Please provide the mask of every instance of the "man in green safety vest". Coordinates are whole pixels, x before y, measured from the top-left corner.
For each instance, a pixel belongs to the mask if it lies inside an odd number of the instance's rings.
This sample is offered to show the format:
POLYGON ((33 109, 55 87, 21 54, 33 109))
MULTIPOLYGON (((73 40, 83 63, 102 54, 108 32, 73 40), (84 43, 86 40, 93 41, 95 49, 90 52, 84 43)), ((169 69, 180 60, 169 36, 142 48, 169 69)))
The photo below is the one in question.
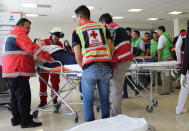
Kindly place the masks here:
POLYGON ((132 43, 133 53, 134 56, 143 56, 144 54, 145 48, 144 47, 144 43, 142 39, 140 37, 140 32, 138 30, 134 30, 133 33, 133 38, 131 42, 132 43))
MULTIPOLYGON (((172 60, 171 50, 170 50, 172 46, 172 43, 170 37, 167 32, 165 32, 166 30, 164 26, 159 26, 157 32, 160 37, 159 36, 158 45, 158 62, 163 61, 168 61, 172 60)), ((160 95, 168 95, 173 91, 171 78, 170 75, 170 71, 163 71, 161 74, 163 84, 163 88, 161 92, 160 91, 160 95)))
POLYGON ((153 39, 151 39, 150 44, 150 50, 149 51, 150 55, 148 56, 140 56, 134 58, 138 59, 145 59, 146 62, 157 62, 158 50, 158 37, 159 39, 157 32, 153 32, 153 39))

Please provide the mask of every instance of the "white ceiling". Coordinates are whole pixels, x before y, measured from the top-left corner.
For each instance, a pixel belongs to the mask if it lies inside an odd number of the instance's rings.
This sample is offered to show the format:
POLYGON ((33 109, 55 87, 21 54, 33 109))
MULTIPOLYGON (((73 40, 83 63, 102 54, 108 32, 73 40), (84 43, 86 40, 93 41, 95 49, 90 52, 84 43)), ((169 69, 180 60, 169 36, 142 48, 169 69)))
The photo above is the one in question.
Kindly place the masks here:
POLYGON ((189 14, 176 15, 169 15, 168 12, 172 11, 176 11, 189 12, 189 0, 0 0, 0 8, 1 8, 5 11, 17 11, 27 13, 36 13, 40 15, 48 15, 46 16, 41 16, 37 18, 32 18, 32 21, 41 22, 69 22, 73 21, 72 15, 74 15, 74 10, 79 6, 83 4, 87 5, 88 6, 94 6, 95 8, 91 11, 92 19, 94 20, 98 20, 99 16, 103 13, 107 13, 108 12, 114 16, 122 16, 125 18, 119 21, 134 23, 143 23, 150 22, 148 23, 159 22, 157 21, 147 21, 148 18, 155 17, 162 19, 166 19, 162 21, 165 22, 172 22, 173 19, 177 17, 182 18, 189 18, 189 14), (21 7, 21 3, 28 3, 28 2, 51 5, 51 8, 47 9, 42 8, 28 9, 21 7), (132 8, 139 8, 143 9, 143 11, 139 13, 131 13, 127 10, 132 8))

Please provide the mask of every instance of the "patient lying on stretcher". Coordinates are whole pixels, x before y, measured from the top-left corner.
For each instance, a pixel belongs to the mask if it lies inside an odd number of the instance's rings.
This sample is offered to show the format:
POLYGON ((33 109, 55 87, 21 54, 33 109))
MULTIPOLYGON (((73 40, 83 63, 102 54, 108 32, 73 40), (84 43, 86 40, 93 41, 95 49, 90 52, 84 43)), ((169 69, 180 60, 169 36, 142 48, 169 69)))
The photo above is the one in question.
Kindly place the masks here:
MULTIPOLYGON (((75 61, 75 56, 73 52, 68 52, 64 50, 64 49, 59 46, 55 45, 45 45, 42 41, 40 46, 39 44, 40 48, 41 46, 43 50, 49 52, 49 54, 53 57, 55 61, 57 61, 61 62, 62 65, 68 65, 77 64, 76 59, 75 61)), ((60 63, 56 62, 52 63, 44 63, 43 66, 51 68, 55 68, 56 67, 61 66, 60 63)))
MULTIPOLYGON (((68 65, 77 64, 76 59, 75 61, 75 56, 73 52, 68 52, 66 51, 62 48, 56 45, 47 45, 49 46, 44 46, 42 47, 43 49, 44 50, 48 52, 49 52, 49 54, 53 57, 55 61, 59 61, 63 64, 61 65, 68 65)), ((54 68, 60 66, 60 63, 55 62, 50 64, 48 63, 43 64, 43 66, 51 68, 54 68)))

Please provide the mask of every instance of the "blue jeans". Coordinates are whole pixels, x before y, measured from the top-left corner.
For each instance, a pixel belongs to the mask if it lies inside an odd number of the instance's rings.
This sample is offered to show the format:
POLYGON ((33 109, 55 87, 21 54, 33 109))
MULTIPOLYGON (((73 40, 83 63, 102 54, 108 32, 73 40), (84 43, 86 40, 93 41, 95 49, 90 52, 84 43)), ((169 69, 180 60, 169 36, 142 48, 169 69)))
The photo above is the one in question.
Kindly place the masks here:
POLYGON ((84 118, 86 122, 95 120, 94 112, 93 108, 94 102, 94 94, 96 86, 97 84, 98 90, 100 101, 100 105, 102 114, 102 118, 108 118, 110 115, 110 107, 109 98, 109 94, 111 75, 111 67, 109 66, 92 65, 87 68, 83 70, 82 77, 82 86, 83 102, 84 118))

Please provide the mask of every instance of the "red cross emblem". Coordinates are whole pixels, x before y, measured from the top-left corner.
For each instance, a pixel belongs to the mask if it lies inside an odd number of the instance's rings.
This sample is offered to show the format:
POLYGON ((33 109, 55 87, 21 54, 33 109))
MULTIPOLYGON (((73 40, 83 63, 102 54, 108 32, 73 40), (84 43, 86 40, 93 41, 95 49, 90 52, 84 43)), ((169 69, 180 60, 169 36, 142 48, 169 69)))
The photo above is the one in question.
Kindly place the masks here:
POLYGON ((91 31, 93 32, 90 34, 91 38, 92 36, 95 40, 96 38, 98 35, 99 34, 95 33, 95 31, 91 31))

